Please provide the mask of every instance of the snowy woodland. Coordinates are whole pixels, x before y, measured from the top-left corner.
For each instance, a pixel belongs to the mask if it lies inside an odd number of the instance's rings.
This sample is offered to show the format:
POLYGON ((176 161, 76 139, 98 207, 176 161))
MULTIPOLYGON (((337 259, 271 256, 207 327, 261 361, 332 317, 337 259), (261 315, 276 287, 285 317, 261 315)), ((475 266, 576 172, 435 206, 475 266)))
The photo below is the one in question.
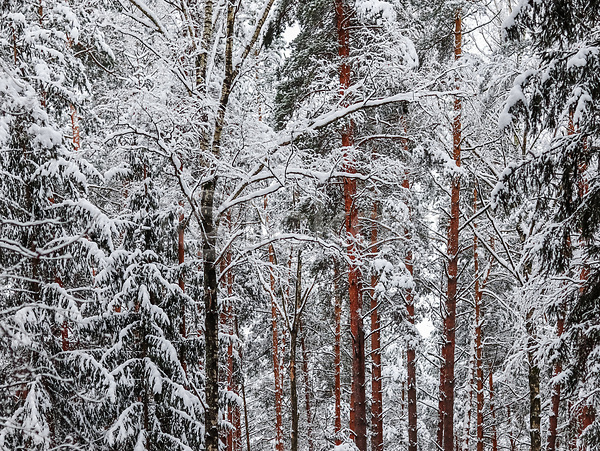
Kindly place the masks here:
POLYGON ((223 451, 598 451, 600 441, 600 0, 0 0, 0 450, 223 451))

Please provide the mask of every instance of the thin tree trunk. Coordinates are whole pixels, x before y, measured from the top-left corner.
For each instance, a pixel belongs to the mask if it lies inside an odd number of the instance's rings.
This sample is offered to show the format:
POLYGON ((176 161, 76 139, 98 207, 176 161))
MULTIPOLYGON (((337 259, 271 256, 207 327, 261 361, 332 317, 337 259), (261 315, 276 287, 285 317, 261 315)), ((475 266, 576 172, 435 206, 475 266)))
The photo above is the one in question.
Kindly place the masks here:
MULTIPOLYGON (((355 162, 350 152, 353 144, 353 124, 351 119, 342 131, 342 145, 344 149, 344 161, 342 171, 351 175, 343 179, 344 191, 345 215, 345 225, 349 265, 348 270, 350 317, 350 329, 352 341, 352 376, 350 410, 350 427, 352 439, 360 451, 366 451, 367 443, 367 426, 366 411, 364 329, 362 319, 362 302, 360 280, 360 269, 357 261, 358 247, 358 211, 355 201, 357 190, 356 178, 351 176, 356 173, 355 162)), ((335 9, 338 43, 338 54, 342 60, 339 71, 340 93, 342 97, 346 95, 350 85, 351 69, 348 61, 350 49, 349 32, 349 18, 343 0, 335 0, 335 9)))
POLYGON ((540 370, 535 359, 533 348, 535 332, 532 318, 534 312, 532 308, 528 313, 526 324, 528 336, 528 356, 529 370, 528 377, 529 387, 530 409, 529 419, 530 425, 530 451, 541 451, 541 411, 540 388, 540 370))
MULTIPOLYGON (((446 306, 446 311, 444 319, 444 341, 442 349, 443 368, 441 372, 440 383, 442 390, 443 407, 441 417, 443 428, 443 451, 452 451, 454 447, 454 374, 457 290, 459 231, 459 222, 460 210, 459 206, 460 194, 460 176, 456 174, 452 177, 451 196, 451 214, 448 232, 448 276, 446 306)), ((454 102, 453 139, 453 157, 457 167, 461 166, 461 120, 462 104, 461 99, 457 96, 454 102)), ((461 11, 457 10, 455 17, 455 45, 454 52, 456 62, 462 57, 462 20, 461 11)))
POLYGON ((307 422, 307 430, 308 450, 313 451, 314 447, 312 425, 312 419, 310 399, 311 388, 308 361, 308 354, 305 341, 305 336, 302 325, 302 321, 299 321, 299 328, 302 353, 304 381, 305 389, 305 402, 307 422))
MULTIPOLYGON (((184 355, 185 345, 184 345, 187 335, 185 314, 186 316, 185 305, 182 300, 181 309, 180 336, 181 336, 182 343, 179 356, 181 365, 185 373, 187 374, 187 364, 184 355)), ((182 212, 179 217, 178 234, 178 261, 181 271, 185 260, 184 233, 184 213, 182 212)), ((181 290, 185 293, 185 279, 182 271, 180 273, 178 283, 181 290)))
POLYGON ((298 451, 299 412, 296 373, 296 359, 297 341, 299 321, 299 310, 302 298, 302 287, 301 283, 302 273, 302 266, 301 251, 298 249, 297 258, 297 265, 294 304, 294 313, 290 335, 290 376, 291 408, 292 424, 291 433, 291 451, 298 451))
MULTIPOLYGON (((418 440, 417 431, 417 406, 416 373, 416 350, 414 338, 411 336, 407 342, 407 353, 408 419, 408 451, 417 451, 418 440)), ((407 314, 407 320, 414 331, 415 319, 415 315, 414 294, 412 289, 408 289, 405 294, 407 314)), ((411 247, 411 235, 409 229, 405 227, 404 235, 408 248, 405 260, 405 266, 411 276, 413 276, 413 257, 411 247)), ((410 175, 407 169, 402 185, 405 190, 410 191, 410 175)), ((404 139, 403 144, 404 149, 408 154, 408 140, 404 139)), ((403 128, 405 133, 407 132, 406 119, 402 117, 403 128)), ((409 218, 410 220, 411 210, 409 206, 409 218)))
MULTIPOLYGON (((483 436, 483 415, 484 403, 483 380, 482 353, 482 328, 481 307, 482 293, 480 283, 478 249, 477 224, 474 222, 473 247, 473 252, 475 276, 475 356, 476 378, 476 396, 477 406, 476 413, 477 451, 483 451, 484 447, 483 436)), ((477 211, 477 189, 475 187, 473 201, 473 216, 477 211)))
POLYGON ((333 262, 334 268, 334 288, 335 310, 335 332, 334 355, 335 386, 334 390, 335 402, 335 418, 334 422, 335 442, 336 445, 342 445, 341 432, 341 324, 342 300, 339 288, 339 280, 340 274, 338 264, 338 262, 335 258, 333 262))
MULTIPOLYGON (((206 400, 205 419, 205 445, 206 451, 218 451, 219 439, 218 417, 219 407, 219 311, 217 295, 217 279, 216 256, 217 231, 215 226, 214 201, 218 178, 214 168, 210 168, 210 175, 201 186, 201 224, 203 252, 203 280, 205 315, 205 379, 205 396, 206 400)), ((225 123, 225 116, 233 83, 233 44, 236 6, 229 0, 227 8, 226 41, 225 52, 225 74, 213 136, 212 153, 215 157, 219 156, 222 133, 225 123)))
MULTIPOLYGON (((371 447, 372 451, 379 451, 383 450, 383 412, 382 387, 381 344, 380 329, 381 325, 378 308, 378 301, 375 288, 380 278, 374 273, 371 277, 371 336, 372 378, 371 427, 371 447)), ((378 250, 376 245, 378 232, 377 226, 378 214, 378 202, 374 201, 371 217, 372 221, 371 236, 371 247, 370 252, 376 254, 378 250)))
POLYGON ((281 368, 281 364, 279 348, 277 313, 277 308, 275 296, 275 279, 273 271, 273 267, 275 263, 274 249, 272 245, 269 248, 269 262, 271 266, 270 273, 270 285, 272 302, 271 303, 272 341, 272 350, 275 386, 275 405, 276 421, 275 425, 276 429, 276 438, 275 447, 276 451, 283 451, 282 403, 281 368))
MULTIPOLYGON (((239 381, 241 389, 243 408, 244 418, 245 434, 247 450, 245 451, 251 451, 250 446, 250 439, 249 422, 248 413, 245 390, 245 385, 243 367, 243 355, 242 348, 240 348, 239 355, 240 362, 239 369, 239 381)), ((236 336, 239 338, 239 328, 237 316, 234 320, 236 336)), ((239 451, 241 451, 242 445, 240 436, 239 451)))
POLYGON ((216 246, 216 230, 213 223, 214 217, 213 209, 215 189, 217 181, 216 174, 213 178, 204 183, 202 187, 201 204, 201 211, 203 247, 203 280, 205 316, 205 372, 206 378, 205 395, 206 399, 205 422, 205 443, 206 451, 218 451, 219 435, 218 422, 219 400, 219 311, 217 297, 216 246))

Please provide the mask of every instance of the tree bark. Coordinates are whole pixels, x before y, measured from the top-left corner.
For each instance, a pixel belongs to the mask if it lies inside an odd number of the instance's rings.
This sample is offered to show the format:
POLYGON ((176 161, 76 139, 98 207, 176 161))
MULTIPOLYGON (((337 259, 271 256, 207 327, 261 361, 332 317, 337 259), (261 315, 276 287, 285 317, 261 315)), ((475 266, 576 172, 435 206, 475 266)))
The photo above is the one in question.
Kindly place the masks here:
POLYGON ((299 310, 302 298, 302 287, 301 283, 302 273, 302 268, 301 251, 298 249, 297 258, 297 265, 294 304, 294 313, 290 335, 290 376, 291 408, 292 424, 291 433, 291 451, 298 451, 299 410, 298 401, 296 373, 296 359, 297 341, 299 321, 299 310))
MULTIPOLYGON (((371 414, 371 447, 372 451, 383 451, 383 413, 382 390, 381 345, 380 329, 381 325, 378 308, 378 301, 375 289, 379 279, 378 275, 374 274, 371 277, 371 345, 372 367, 372 391, 371 414)), ((376 245, 378 232, 377 226, 378 212, 378 202, 374 201, 371 217, 372 221, 371 236, 371 245, 370 252, 376 254, 378 250, 376 245)))
POLYGON ((339 288, 339 280, 340 274, 338 264, 338 262, 335 258, 333 262, 334 268, 334 288, 335 310, 335 332, 334 355, 335 389, 334 387, 335 405, 335 418, 334 422, 335 442, 336 445, 342 445, 341 432, 341 324, 342 300, 339 288))
MULTIPOLYGON (((408 451, 417 451, 418 440, 417 431, 417 401, 416 378, 416 356, 415 341, 414 337, 410 336, 407 345, 407 381, 408 391, 407 395, 408 401, 408 451)), ((412 289, 408 289, 405 295, 407 312, 407 320, 414 331, 415 319, 415 315, 414 294, 412 289)), ((413 257, 411 247, 411 235, 409 230, 406 226, 404 230, 404 235, 408 248, 405 260, 405 265, 410 275, 413 276, 413 257)), ((405 172, 405 178, 402 184, 403 189, 410 190, 410 182, 408 169, 405 172)), ((408 140, 403 140, 404 149, 408 154, 408 140)), ((403 116, 402 120, 404 132, 407 133, 406 121, 403 116)), ((409 219, 411 214, 411 210, 409 206, 409 219)))
POLYGON ((541 451, 541 411, 540 388, 540 370, 535 359, 533 349, 535 332, 532 319, 534 311, 532 309, 528 312, 526 325, 528 334, 528 356, 529 370, 528 374, 530 406, 530 413, 529 417, 530 423, 530 451, 541 451))
MULTIPOLYGON (((184 353, 185 348, 184 344, 186 339, 186 323, 185 314, 186 314, 184 302, 182 300, 181 311, 180 334, 182 342, 179 355, 180 363, 183 369, 184 373, 187 373, 187 364, 185 360, 184 353)), ((183 212, 179 215, 178 236, 178 261, 180 268, 180 272, 183 268, 182 267, 185 261, 184 232, 184 220, 185 218, 183 212)), ((180 273, 178 283, 182 292, 185 292, 185 279, 182 271, 180 273)))
POLYGON ((214 218, 214 196, 217 179, 216 174, 202 185, 201 202, 202 239, 203 247, 203 280, 205 316, 205 370, 206 378, 205 395, 206 399, 205 422, 205 443, 206 451, 218 451, 219 437, 218 421, 219 403, 219 311, 217 296, 216 245, 216 230, 213 222, 214 218))
POLYGON ((302 325, 302 320, 299 323, 299 328, 301 343, 303 367, 304 382, 305 388, 305 403, 307 422, 307 429, 308 451, 314 451, 314 444, 312 434, 312 419, 310 399, 311 388, 308 361, 308 354, 305 341, 305 336, 302 325))
MULTIPOLYGON (((475 276, 475 356, 476 378, 476 399, 477 403, 476 415, 477 451, 483 451, 484 447, 483 434, 483 416, 484 402, 483 381, 482 352, 482 330, 481 305, 482 295, 479 268, 478 248, 477 225, 478 224, 474 223, 473 246, 473 253, 475 276)), ((475 188, 473 199, 473 216, 477 211, 477 188, 475 188)))
POLYGON ((275 296, 275 279, 273 271, 273 267, 275 263, 274 249, 272 245, 269 248, 269 262, 271 266, 270 272, 271 296, 272 300, 271 305, 272 339, 272 349, 275 389, 275 415, 276 438, 275 447, 276 451, 283 451, 283 435, 282 412, 282 399, 281 372, 281 364, 279 348, 278 326, 277 315, 277 308, 275 296))
MULTIPOLYGON (((441 395, 443 402, 441 415, 443 447, 444 451, 453 451, 454 447, 454 386, 455 334, 457 294, 458 260, 459 232, 459 224, 460 210, 459 206, 460 194, 460 176, 456 174, 452 177, 451 192, 451 214, 448 232, 448 276, 446 306, 446 311, 443 324, 444 340, 442 350, 443 368, 440 374, 440 386, 442 390, 441 395)), ((461 166, 461 120, 462 104, 461 99, 457 96, 454 102, 453 139, 453 157, 457 167, 461 166)), ((457 10, 455 17, 455 44, 454 53, 456 62, 462 57, 462 18, 461 11, 457 10)))
MULTIPOLYGON (((358 251, 358 211, 355 201, 357 190, 356 178, 351 176, 356 173, 355 162, 351 154, 353 143, 353 124, 351 119, 341 132, 344 151, 344 161, 342 171, 350 175, 343 179, 345 211, 345 226, 349 264, 348 271, 350 315, 350 329, 352 341, 352 376, 350 410, 350 427, 352 439, 360 451, 366 451, 367 443, 367 426, 366 411, 364 329, 362 319, 362 302, 360 280, 360 271, 357 259, 358 251)), ((341 59, 339 71, 340 89, 340 96, 344 96, 350 86, 351 70, 348 60, 350 51, 349 32, 349 18, 343 0, 335 0, 335 9, 338 44, 338 53, 341 59)))

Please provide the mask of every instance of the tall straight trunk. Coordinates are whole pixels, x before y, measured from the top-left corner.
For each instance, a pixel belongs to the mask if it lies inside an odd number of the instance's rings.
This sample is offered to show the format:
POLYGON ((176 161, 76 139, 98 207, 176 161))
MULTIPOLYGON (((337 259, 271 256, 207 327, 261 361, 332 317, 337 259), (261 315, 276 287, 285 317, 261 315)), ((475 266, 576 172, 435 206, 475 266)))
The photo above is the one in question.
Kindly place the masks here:
POLYGON ((529 417, 530 429, 530 451, 541 451, 541 411, 540 388, 540 370, 535 359, 533 348, 535 343, 535 331, 533 323, 533 308, 527 314, 526 326, 528 334, 528 356, 529 370, 528 375, 530 407, 529 417))
POLYGON ((492 369, 490 367, 489 378, 489 389, 490 407, 490 411, 492 419, 492 451, 498 451, 498 445, 496 423, 496 415, 494 401, 493 375, 492 369))
MULTIPOLYGON (((187 334, 186 332, 185 305, 182 301, 181 307, 181 311, 180 334, 182 342, 179 355, 180 363, 185 373, 187 373, 187 364, 184 357, 184 345, 187 334)), ((178 262, 181 270, 185 260, 184 233, 184 213, 181 213, 179 217, 178 234, 178 262)), ((181 290, 185 293, 185 279, 182 271, 179 276, 178 283, 181 290)))
POLYGON ((334 421, 335 445, 342 445, 341 434, 341 349, 341 325, 342 303, 341 294, 339 290, 339 280, 340 274, 338 261, 334 258, 334 275, 335 323, 334 361, 335 385, 334 389, 335 405, 335 417, 334 421))
POLYGON ((302 325, 302 320, 299 323, 299 327, 302 355, 302 368, 304 380, 305 392, 305 404, 307 423, 307 431, 308 451, 313 451, 314 447, 312 425, 312 418, 310 400, 311 387, 308 362, 308 354, 305 339, 305 334, 302 325))
MULTIPOLYGON (((371 332, 372 380, 371 423, 371 447, 372 451, 379 451, 383 450, 383 412, 382 389, 381 345, 381 340, 380 331, 381 325, 378 307, 378 300, 376 294, 376 287, 379 278, 375 273, 371 277, 371 332)), ((371 217, 372 221, 371 234, 371 247, 370 252, 376 254, 378 250, 376 245, 378 232, 377 224, 378 216, 378 202, 374 201, 371 217)))
MULTIPOLYGON (((414 339, 411 336, 407 342, 407 384, 408 388, 407 392, 408 404, 408 451, 417 451, 418 440, 417 435, 417 406, 416 373, 416 352, 414 339)), ((407 313, 407 319, 414 331, 415 319, 415 315, 414 294, 412 289, 408 289, 405 294, 407 313)), ((413 276, 413 257, 411 247, 411 235, 408 227, 404 227, 404 235, 408 248, 405 260, 405 266, 411 276, 413 276)), ((407 169, 402 185, 405 190, 410 191, 410 175, 407 169)), ((404 139, 403 144, 404 149, 408 154, 408 140, 404 139)), ((407 133, 406 121, 403 116, 402 120, 404 132, 407 133)), ((410 220, 411 211, 409 207, 409 218, 410 220)))
POLYGON ((269 248, 269 262, 271 266, 270 273, 271 303, 272 340, 272 350, 274 374, 275 392, 275 415, 276 438, 275 447, 276 451, 283 451, 283 432, 282 409, 281 363, 279 345, 277 313, 277 308, 275 296, 275 279, 272 267, 275 263, 275 256, 272 244, 269 248))
POLYGON ((205 392, 206 401, 205 418, 205 445, 206 451, 218 451, 219 437, 218 420, 219 402, 219 310, 217 296, 216 245, 216 229, 214 225, 214 197, 217 180, 216 175, 202 185, 201 206, 201 215, 203 254, 203 296, 205 312, 205 375, 206 379, 205 392))
POLYGON ((300 309, 302 298, 302 266, 301 251, 298 249, 297 258, 297 265, 293 312, 293 317, 292 326, 290 330, 290 377, 291 407, 292 425, 291 432, 291 451, 298 451, 299 414, 299 410, 297 388, 296 356, 300 309))
MULTIPOLYGON (((441 395, 443 402, 441 415, 443 447, 444 451, 452 451, 454 447, 454 374, 457 290, 459 231, 459 224, 460 176, 456 174, 452 177, 451 192, 451 212, 448 233, 448 244, 447 248, 448 260, 448 275, 446 305, 446 312, 443 325, 444 339, 442 350, 443 369, 440 373, 440 379, 441 395)), ((453 139, 453 157, 457 168, 461 165, 461 122, 462 102, 458 95, 454 102, 453 139)), ((457 10, 455 17, 455 44, 454 53, 456 62, 462 57, 462 18, 461 11, 457 10)))
MULTIPOLYGON (((276 443, 275 447, 276 451, 283 451, 283 431, 282 408, 282 399, 281 358, 280 358, 277 314, 277 308, 275 296, 275 279, 273 269, 271 269, 270 278, 272 302, 272 349, 274 370, 275 392, 276 427, 276 443)), ((275 256, 273 246, 269 246, 269 261, 272 266, 275 264, 275 256)))
MULTIPOLYGON (((348 258, 349 262, 348 271, 350 315, 350 328, 352 343, 352 375, 350 409, 350 429, 352 438, 359 451, 366 451, 367 445, 367 423, 366 414, 364 329, 362 318, 362 301, 360 281, 360 269, 357 261, 358 247, 358 211, 355 201, 357 190, 356 178, 351 176, 356 173, 355 162, 351 154, 353 143, 353 124, 351 119, 341 132, 344 152, 343 172, 350 175, 343 178, 345 214, 345 226, 348 258)), ((346 95, 350 85, 351 69, 348 61, 350 51, 349 28, 349 17, 343 0, 335 0, 335 10, 338 44, 338 53, 341 59, 339 71, 340 91, 341 96, 346 95)))
MULTIPOLYGON (((225 265, 228 269, 225 278, 225 282, 227 290, 228 300, 227 304, 224 308, 224 323, 225 329, 230 336, 227 349, 226 365, 227 371, 227 387, 230 392, 237 394, 235 379, 235 362, 233 352, 233 337, 235 333, 234 322, 234 316, 233 307, 231 303, 233 292, 233 274, 229 266, 232 261, 232 255, 230 250, 228 250, 225 257, 225 265)), ((235 435, 237 430, 234 423, 234 415, 238 408, 237 404, 233 405, 229 404, 227 407, 227 419, 233 428, 227 432, 227 451, 234 451, 234 447, 235 435)), ((230 232, 231 230, 231 218, 228 214, 230 232)))
MULTIPOLYGON (((250 451, 250 437, 249 424, 248 413, 245 390, 245 385, 243 367, 243 349, 240 347, 239 352, 239 382, 242 398, 245 431, 246 447, 246 451, 250 451)), ((237 316, 234 319, 235 333, 239 340, 239 326, 237 316)), ((240 429, 240 436, 239 445, 236 449, 236 451, 241 451, 242 447, 241 432, 241 426, 240 429)))
MULTIPOLYGON (((214 201, 218 178, 215 167, 210 167, 208 176, 201 186, 200 218, 203 253, 203 294, 205 310, 205 393, 206 406, 205 411, 205 451, 218 451, 219 441, 218 415, 219 411, 219 316, 216 258, 217 230, 215 226, 214 201)), ((226 38, 225 53, 225 75, 221 89, 221 95, 213 134, 212 153, 214 158, 218 158, 220 153, 221 138, 225 123, 225 116, 233 83, 233 45, 236 7, 230 0, 227 6, 226 38)), ((201 153, 200 158, 201 165, 207 166, 201 153)))
MULTIPOLYGON (((477 403, 476 415, 477 451, 483 451, 484 447, 483 436, 483 415, 484 403, 483 380, 482 353, 482 332, 481 303, 482 299, 481 282, 479 268, 477 227, 477 223, 474 223, 473 246, 473 254, 475 274, 475 356, 476 378, 476 399, 477 403)), ((473 199, 473 214, 475 215, 477 211, 477 188, 475 188, 473 199)))

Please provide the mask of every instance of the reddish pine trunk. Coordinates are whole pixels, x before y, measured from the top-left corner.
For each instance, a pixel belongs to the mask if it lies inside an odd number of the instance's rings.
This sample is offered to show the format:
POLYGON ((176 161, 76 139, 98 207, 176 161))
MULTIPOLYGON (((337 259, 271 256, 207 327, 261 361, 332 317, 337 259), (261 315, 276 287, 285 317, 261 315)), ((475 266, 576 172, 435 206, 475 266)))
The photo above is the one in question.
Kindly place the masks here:
MULTIPOLYGON (((359 265, 357 261, 358 250, 358 211, 355 201, 357 190, 356 178, 351 177, 344 177, 345 226, 346 230, 347 250, 349 261, 348 273, 350 310, 350 327, 352 342, 352 382, 350 408, 350 428, 353 441, 360 451, 366 451, 367 443, 366 397, 365 392, 365 358, 364 343, 365 339, 361 313, 362 309, 359 265)), ((349 18, 345 9, 343 0, 335 0, 335 9, 338 40, 338 53, 342 60, 339 71, 340 87, 340 94, 344 97, 350 85, 351 68, 348 62, 350 48, 349 35, 349 18)), ((342 131, 342 145, 344 149, 344 162, 342 172, 352 175, 356 173, 355 162, 350 154, 353 144, 353 125, 351 120, 342 131)))
MULTIPOLYGON (((451 214, 448 232, 448 277, 446 307, 446 314, 443 325, 444 339, 442 350, 443 367, 440 376, 441 397, 443 402, 440 417, 442 425, 442 438, 444 451, 452 451, 454 447, 454 383, 455 335, 458 263, 459 227, 459 219, 460 213, 459 206, 460 178, 457 174, 453 176, 451 190, 451 214)), ((454 102, 453 141, 453 157, 458 168, 461 164, 461 114, 462 106, 461 99, 457 96, 454 102)), ((462 22, 460 9, 456 14, 455 23, 455 60, 460 60, 462 52, 462 22)))
POLYGON ((334 354, 335 388, 335 421, 334 425, 335 437, 335 445, 342 445, 341 434, 341 324, 342 302, 338 284, 340 275, 337 260, 334 259, 334 287, 335 309, 335 335, 334 354))
MULTIPOLYGON (((378 282, 378 276, 374 274, 371 277, 371 344, 372 366, 372 375, 371 432, 371 447, 372 451, 379 451, 383 450, 383 424, 382 379, 381 356, 380 348, 381 344, 380 330, 381 326, 378 308, 378 301, 376 295, 375 288, 378 282)), ((373 222, 371 233, 371 252, 375 255, 378 251, 376 244, 378 232, 376 222, 378 218, 378 202, 374 201, 371 217, 373 222)))

